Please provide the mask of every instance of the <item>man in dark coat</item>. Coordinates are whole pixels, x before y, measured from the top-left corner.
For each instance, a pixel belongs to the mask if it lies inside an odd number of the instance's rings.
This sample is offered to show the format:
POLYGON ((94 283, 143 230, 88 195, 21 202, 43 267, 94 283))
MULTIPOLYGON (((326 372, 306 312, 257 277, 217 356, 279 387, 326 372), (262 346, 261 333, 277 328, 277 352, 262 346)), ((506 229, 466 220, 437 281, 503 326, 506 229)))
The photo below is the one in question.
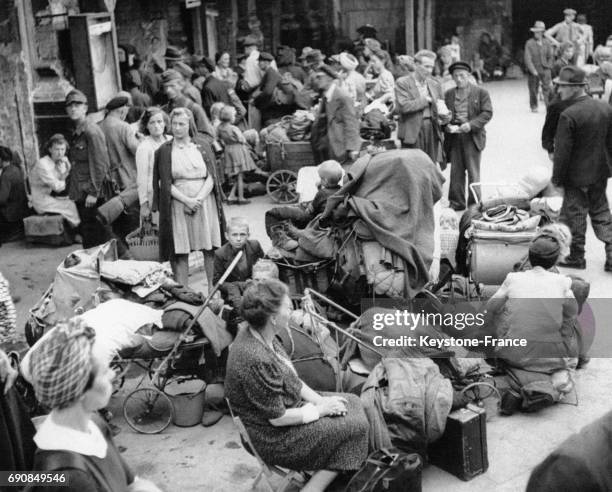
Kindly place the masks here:
POLYGON ((595 100, 586 94, 586 73, 575 65, 562 68, 558 83, 561 98, 565 100, 571 99, 575 102, 561 114, 555 139, 552 184, 564 187, 564 199, 560 219, 569 226, 573 237, 569 256, 560 266, 582 269, 586 268, 585 253, 585 238, 588 214, 591 221, 596 237, 605 243, 606 258, 605 271, 612 271, 612 217, 606 195, 607 180, 611 175, 612 135, 612 108, 604 102, 595 100))
POLYGON ((551 87, 551 71, 554 61, 554 50, 551 43, 543 35, 545 28, 544 22, 537 20, 531 30, 534 36, 526 42, 524 58, 526 67, 528 71, 528 87, 530 99, 530 107, 533 113, 538 111, 538 89, 541 85, 545 103, 548 104, 551 87))
POLYGON ((311 132, 311 143, 316 164, 332 159, 342 163, 352 162, 357 158, 361 145, 361 139, 359 135, 359 122, 356 115, 353 101, 336 83, 337 74, 326 64, 317 68, 314 79, 321 97, 311 132))
POLYGON ((275 58, 270 54, 265 52, 261 52, 258 59, 259 67, 263 74, 263 78, 259 87, 254 94, 253 101, 254 106, 261 112, 261 116, 262 126, 264 127, 272 123, 272 120, 279 119, 286 114, 291 114, 280 109, 278 102, 274 100, 275 90, 279 85, 281 81, 281 76, 277 69, 271 65, 275 58))
MULTIPOLYGON (((481 153, 486 143, 486 132, 484 127, 492 117, 492 107, 490 97, 486 90, 469 82, 471 68, 468 63, 461 61, 452 64, 448 69, 458 87, 446 91, 445 100, 446 105, 451 112, 451 122, 446 127, 445 151, 451 165, 449 196, 450 207, 456 210, 464 210, 466 206, 465 190, 466 180, 465 175, 467 171, 468 184, 480 181, 480 167, 481 153)), ((474 197, 469 193, 468 204, 474 203, 474 197)))
POLYGON ((0 243, 16 240, 23 236, 23 218, 27 215, 28 209, 24 178, 21 168, 15 163, 13 153, 9 148, 0 145, 0 243))
POLYGON ((204 57, 199 61, 199 73, 203 75, 205 79, 203 84, 201 93, 202 105, 208 116, 210 117, 210 110, 212 105, 217 102, 221 102, 228 105, 232 105, 231 100, 226 83, 222 81, 213 75, 214 68, 212 63, 208 58, 204 57))
POLYGON ((612 490, 612 425, 612 411, 583 428, 577 433, 571 436, 564 442, 533 470, 527 486, 527 492, 546 492, 575 491, 604 492, 612 490))
POLYGON ((419 148, 429 155, 433 162, 443 162, 442 151, 443 134, 439 124, 438 101, 444 99, 440 84, 432 76, 436 55, 428 50, 421 50, 415 56, 415 72, 407 74, 396 81, 395 91, 396 97, 396 108, 400 115, 398 131, 398 139, 402 140, 402 148, 419 148))
POLYGON ((107 146, 104 134, 99 126, 87 118, 88 105, 86 97, 81 91, 73 90, 67 95, 65 103, 68 116, 73 122, 75 126, 70 142, 68 156, 72 166, 70 174, 69 198, 75 202, 81 220, 80 231, 85 249, 101 244, 109 240, 112 235, 110 226, 102 224, 96 217, 97 208, 104 204, 114 193, 110 171, 110 166, 107 146))

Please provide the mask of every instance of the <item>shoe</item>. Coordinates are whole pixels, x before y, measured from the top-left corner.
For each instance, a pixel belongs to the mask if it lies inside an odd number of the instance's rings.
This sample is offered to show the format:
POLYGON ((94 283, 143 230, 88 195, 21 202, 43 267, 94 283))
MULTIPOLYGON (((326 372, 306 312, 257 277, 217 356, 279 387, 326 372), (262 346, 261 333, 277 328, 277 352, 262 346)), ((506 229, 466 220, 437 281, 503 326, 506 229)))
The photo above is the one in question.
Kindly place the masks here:
POLYGON ((284 230, 278 230, 273 232, 272 242, 273 246, 282 250, 289 251, 295 250, 298 246, 298 242, 288 236, 284 230))
POLYGON ((225 202, 229 205, 234 205, 238 203, 238 200, 234 199, 226 199, 225 202))
POLYGON ((522 402, 522 396, 511 389, 508 389, 501 398, 500 413, 508 416, 513 414, 519 409, 522 402))
POLYGON ((566 268, 570 268, 583 270, 586 269, 586 261, 583 257, 583 259, 567 257, 564 261, 560 262, 559 262, 558 266, 566 268))
POLYGON ((590 357, 584 356, 580 356, 578 359, 578 361, 576 369, 583 369, 590 361, 590 357))

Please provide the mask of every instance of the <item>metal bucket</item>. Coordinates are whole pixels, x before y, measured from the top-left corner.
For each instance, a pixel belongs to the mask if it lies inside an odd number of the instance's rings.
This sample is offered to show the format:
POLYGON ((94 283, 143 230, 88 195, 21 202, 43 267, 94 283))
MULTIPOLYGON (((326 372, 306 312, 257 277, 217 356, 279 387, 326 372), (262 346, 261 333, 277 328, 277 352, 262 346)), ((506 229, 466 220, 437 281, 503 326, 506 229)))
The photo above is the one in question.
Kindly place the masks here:
POLYGON ((172 402, 174 409, 173 422, 176 426, 185 427, 190 427, 201 423, 204 411, 205 394, 206 382, 197 379, 183 382, 172 382, 167 385, 164 390, 172 402))

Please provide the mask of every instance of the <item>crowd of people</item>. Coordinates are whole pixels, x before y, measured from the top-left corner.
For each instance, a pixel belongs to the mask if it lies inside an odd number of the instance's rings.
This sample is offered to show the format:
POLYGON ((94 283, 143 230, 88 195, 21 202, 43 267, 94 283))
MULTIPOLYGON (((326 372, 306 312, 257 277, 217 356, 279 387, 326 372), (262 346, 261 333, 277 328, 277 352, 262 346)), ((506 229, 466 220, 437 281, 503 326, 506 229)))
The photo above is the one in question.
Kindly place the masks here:
MULTIPOLYGON (((300 229, 325 210, 328 198, 340 190, 344 177, 363 149, 362 123, 378 114, 387 122, 397 119, 397 139, 403 149, 421 149, 438 171, 451 165, 448 201, 451 211, 471 214, 476 196, 466 192, 466 185, 480 181, 480 161, 493 111, 489 92, 479 84, 479 70, 461 58, 461 47, 455 38, 436 53, 427 49, 393 59, 378 40, 373 26, 362 26, 358 42, 328 57, 316 49, 304 48, 298 59, 292 47, 281 46, 276 56, 259 50, 257 37, 244 38, 244 52, 233 65, 229 53, 218 53, 214 59, 191 57, 171 47, 166 53, 165 67, 143 68, 129 46, 122 67, 123 91, 109 101, 99 124, 88 118, 88 98, 77 88, 66 94, 65 107, 74 129, 71 135, 54 134, 44 146, 45 154, 24 176, 18 157, 8 148, 0 146, 0 231, 3 238, 19 235, 29 203, 37 214, 59 214, 87 249, 116 237, 121 258, 130 259, 127 235, 139 227, 156 226, 159 231, 159 261, 170 261, 176 282, 189 285, 189 253, 202 250, 209 288, 217 282, 240 250, 243 256, 220 290, 242 324, 229 351, 224 389, 234 411, 240 415, 258 452, 266 462, 291 469, 315 471, 304 490, 324 490, 341 472, 357 471, 371 450, 370 429, 381 425, 354 395, 316 392, 303 381, 275 336, 288 328, 292 305, 289 288, 278 280, 278 270, 251 236, 248 222, 239 216, 226 221, 223 204, 248 205, 244 187, 249 175, 267 176, 262 157, 266 131, 300 109, 312 113, 309 138, 321 185, 312 202, 304 206, 275 208, 266 213, 266 230, 278 247, 294 250, 300 229), (289 236, 278 233, 278 224, 290 220, 289 236)), ((553 159, 551 186, 565 189, 560 218, 570 228, 543 231, 529 244, 528 268, 510 273, 486 306, 489 318, 504 311, 504 325, 495 334, 508 338, 522 337, 532 342, 531 353, 501 350, 495 355, 508 366, 551 376, 588 362, 575 320, 580 308, 571 279, 557 271, 556 266, 584 269, 587 214, 598 238, 605 243, 606 271, 612 271, 612 219, 605 193, 612 150, 612 107, 587 95, 587 72, 578 66, 598 52, 603 69, 607 49, 593 50, 584 19, 574 26, 575 11, 567 9, 565 22, 548 30, 537 20, 525 50, 531 108, 537 110, 539 85, 548 108, 542 143, 553 159), (524 296, 537 300, 525 310, 524 296), (558 303, 541 303, 543 297, 553 298, 558 303), (524 329, 536 324, 538 333, 524 329)), ((31 383, 36 397, 51 413, 35 431, 13 420, 14 410, 2 410, 7 434, 29 433, 37 450, 14 462, 15 469, 77 470, 68 490, 108 490, 153 491, 158 487, 134 475, 121 456, 105 423, 93 415, 107 405, 111 395, 110 370, 92 354, 93 333, 76 318, 60 323, 30 351, 31 383)), ((15 311, 4 279, 0 274, 0 341, 15 334, 15 311)), ((481 39, 482 71, 494 75, 501 52, 489 34, 481 39)), ((11 362, 0 349, 0 386, 3 406, 10 400, 15 373, 11 362)), ((532 477, 533 490, 551 490, 550 462, 544 462, 532 477)), ((530 174, 524 181, 527 198, 533 199, 547 187, 530 174)), ((520 406, 522 395, 509 389, 502 404, 509 415, 520 406)))

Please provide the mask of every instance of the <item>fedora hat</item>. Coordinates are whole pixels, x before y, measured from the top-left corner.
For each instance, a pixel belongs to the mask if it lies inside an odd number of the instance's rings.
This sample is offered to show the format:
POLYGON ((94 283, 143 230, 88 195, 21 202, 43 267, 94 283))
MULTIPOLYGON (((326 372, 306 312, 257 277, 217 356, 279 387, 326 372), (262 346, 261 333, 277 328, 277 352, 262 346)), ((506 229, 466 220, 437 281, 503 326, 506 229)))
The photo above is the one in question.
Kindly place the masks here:
POLYGON ((534 24, 534 26, 529 29, 533 32, 542 32, 546 30, 544 22, 540 21, 536 21, 534 24))
POLYGON ((298 59, 305 59, 308 55, 314 51, 312 47, 307 46, 303 48, 301 53, 298 59))
POLYGON ((562 68, 556 80, 556 85, 575 86, 586 85, 586 72, 580 68, 572 65, 569 65, 562 68))

